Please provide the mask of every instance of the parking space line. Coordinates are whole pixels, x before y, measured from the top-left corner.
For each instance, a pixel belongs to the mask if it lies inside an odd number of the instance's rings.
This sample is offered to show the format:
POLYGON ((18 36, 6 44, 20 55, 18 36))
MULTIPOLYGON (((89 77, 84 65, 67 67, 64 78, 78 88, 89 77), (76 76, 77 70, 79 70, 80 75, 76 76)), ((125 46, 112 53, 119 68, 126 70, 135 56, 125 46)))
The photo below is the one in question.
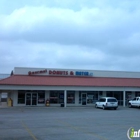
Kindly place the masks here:
POLYGON ((69 124, 69 123, 59 120, 57 120, 58 122, 65 125, 69 127, 71 127, 71 128, 84 133, 87 134, 91 135, 95 137, 100 138, 100 140, 108 140, 108 139, 102 136, 96 134, 92 132, 86 132, 81 129, 82 128, 76 127, 74 126, 69 124))
POLYGON ((31 131, 23 121, 22 120, 22 125, 30 135, 33 139, 34 140, 38 140, 31 131))

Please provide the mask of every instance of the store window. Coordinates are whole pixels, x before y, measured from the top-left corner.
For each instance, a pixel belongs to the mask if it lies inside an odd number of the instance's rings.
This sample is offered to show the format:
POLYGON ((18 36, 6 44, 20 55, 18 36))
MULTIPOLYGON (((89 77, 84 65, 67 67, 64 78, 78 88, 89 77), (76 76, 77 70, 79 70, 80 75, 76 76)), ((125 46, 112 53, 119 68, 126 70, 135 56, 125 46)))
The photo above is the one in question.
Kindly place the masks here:
POLYGON ((87 94, 87 104, 91 104, 95 103, 98 99, 98 91, 88 91, 87 94))
POLYGON ((119 105, 123 105, 123 92, 121 91, 106 91, 107 98, 108 97, 115 97, 118 101, 118 103, 119 105))
POLYGON ((113 97, 114 95, 113 96, 113 91, 106 91, 106 96, 109 97, 113 97))
POLYGON ((126 91, 126 98, 128 101, 132 99, 133 97, 132 96, 132 92, 130 91, 126 91))
POLYGON ((101 99, 103 98, 99 99, 99 102, 105 102, 107 100, 105 99, 101 99))
POLYGON ((50 103, 55 104, 63 103, 64 101, 64 91, 50 91, 50 103))
POLYGON ((99 96, 100 93, 101 95, 102 91, 79 91, 79 104, 81 104, 82 97, 82 93, 86 93, 87 96, 86 99, 87 104, 93 104, 98 100, 99 96))
POLYGON ((136 97, 140 96, 140 92, 135 92, 135 97, 136 97))
POLYGON ((25 104, 25 91, 18 91, 18 104, 25 104))
POLYGON ((45 102, 45 91, 38 91, 38 104, 44 104, 45 102))
POLYGON ((67 103, 70 104, 75 104, 75 91, 67 91, 67 103))
POLYGON ((94 94, 92 93, 88 93, 87 96, 87 103, 89 104, 93 104, 94 94))

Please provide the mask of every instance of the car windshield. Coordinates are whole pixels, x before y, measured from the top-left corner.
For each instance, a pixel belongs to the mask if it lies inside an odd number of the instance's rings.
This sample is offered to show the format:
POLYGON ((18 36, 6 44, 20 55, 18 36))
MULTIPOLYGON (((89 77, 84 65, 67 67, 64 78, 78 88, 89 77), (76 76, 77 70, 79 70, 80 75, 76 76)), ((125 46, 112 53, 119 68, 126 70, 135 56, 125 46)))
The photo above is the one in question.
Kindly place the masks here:
POLYGON ((117 102, 117 100, 115 99, 108 99, 108 102, 117 102))

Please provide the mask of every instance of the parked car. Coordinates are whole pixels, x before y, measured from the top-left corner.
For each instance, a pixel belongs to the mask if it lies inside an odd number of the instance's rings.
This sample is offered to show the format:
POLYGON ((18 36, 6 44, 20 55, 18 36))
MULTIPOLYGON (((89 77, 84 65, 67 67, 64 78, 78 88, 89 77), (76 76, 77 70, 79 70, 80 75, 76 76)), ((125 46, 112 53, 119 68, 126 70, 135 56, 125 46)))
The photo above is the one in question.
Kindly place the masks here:
POLYGON ((128 106, 129 108, 134 107, 139 107, 140 109, 140 97, 135 97, 135 98, 131 100, 128 102, 128 106))
POLYGON ((98 108, 107 109, 108 108, 112 108, 116 110, 118 107, 118 102, 116 98, 112 97, 102 97, 95 103, 95 107, 98 108))

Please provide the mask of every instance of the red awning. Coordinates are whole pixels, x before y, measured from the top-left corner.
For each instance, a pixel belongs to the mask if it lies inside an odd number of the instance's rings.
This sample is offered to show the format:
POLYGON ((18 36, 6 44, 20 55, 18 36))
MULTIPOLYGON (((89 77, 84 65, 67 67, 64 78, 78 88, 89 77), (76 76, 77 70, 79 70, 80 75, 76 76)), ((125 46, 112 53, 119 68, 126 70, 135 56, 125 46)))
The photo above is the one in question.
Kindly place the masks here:
POLYGON ((0 80, 0 85, 17 85, 38 86, 92 86, 109 87, 107 86, 114 87, 140 87, 140 78, 114 78, 96 77, 72 77, 68 76, 64 77, 56 76, 34 76, 18 75, 14 75, 4 79, 0 80))

